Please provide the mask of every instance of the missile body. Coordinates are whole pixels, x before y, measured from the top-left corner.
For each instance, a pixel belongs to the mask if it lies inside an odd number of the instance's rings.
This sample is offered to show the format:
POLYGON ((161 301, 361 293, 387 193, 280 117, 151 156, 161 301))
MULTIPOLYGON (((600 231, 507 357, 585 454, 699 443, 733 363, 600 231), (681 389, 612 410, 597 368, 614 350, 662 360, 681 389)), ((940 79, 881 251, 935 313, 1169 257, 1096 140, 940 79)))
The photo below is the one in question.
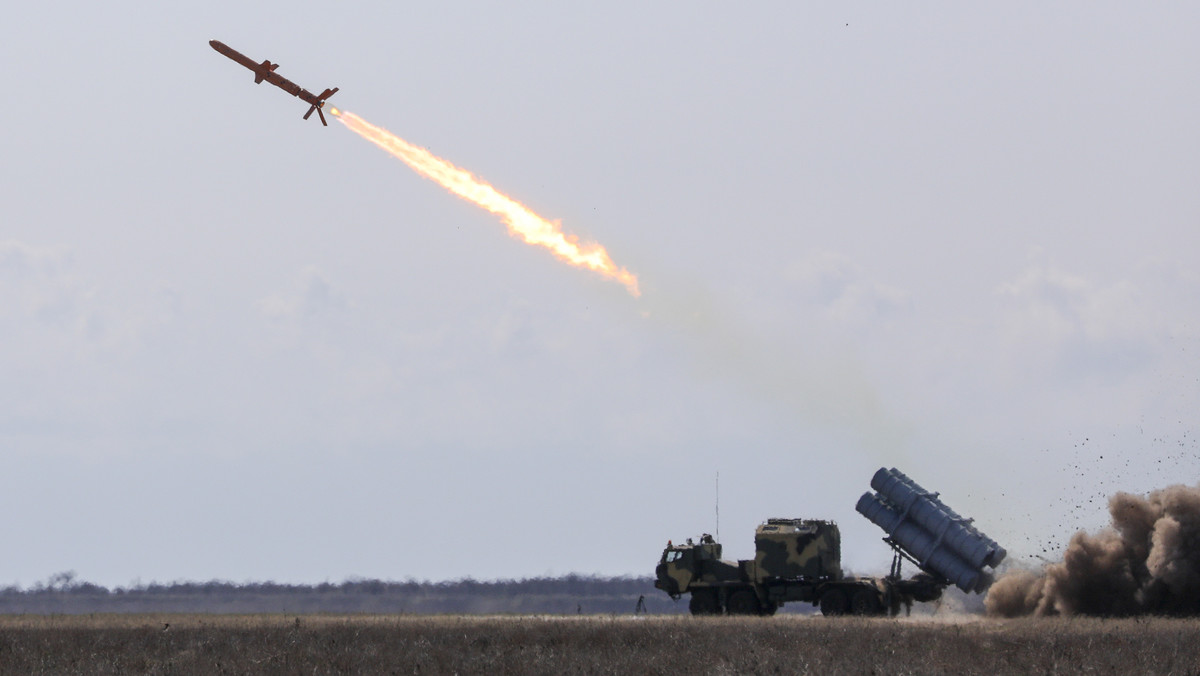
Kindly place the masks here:
POLYGON ((305 120, 316 110, 322 122, 326 124, 325 119, 321 110, 326 99, 338 91, 338 88, 326 89, 321 95, 316 95, 304 89, 273 71, 278 68, 279 64, 272 64, 269 60, 265 60, 261 63, 257 63, 239 52, 216 40, 210 40, 209 45, 219 53, 254 72, 256 84, 266 81, 311 105, 309 111, 303 116, 305 120))

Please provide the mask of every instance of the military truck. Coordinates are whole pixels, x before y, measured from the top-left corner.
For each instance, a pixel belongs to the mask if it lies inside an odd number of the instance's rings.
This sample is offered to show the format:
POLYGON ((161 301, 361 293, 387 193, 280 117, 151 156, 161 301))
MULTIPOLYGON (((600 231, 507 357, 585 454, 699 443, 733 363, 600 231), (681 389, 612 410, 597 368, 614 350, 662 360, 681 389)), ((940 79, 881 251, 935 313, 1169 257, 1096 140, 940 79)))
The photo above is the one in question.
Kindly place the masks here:
POLYGON ((807 602, 819 607, 823 615, 895 615, 915 602, 930 602, 940 598, 945 588, 953 583, 966 591, 982 592, 993 579, 982 566, 999 564, 1005 550, 943 504, 936 493, 929 493, 898 470, 880 469, 870 483, 881 493, 863 495, 856 508, 888 533, 884 540, 894 552, 890 573, 883 577, 854 577, 845 575, 841 567, 840 531, 833 521, 773 518, 758 526, 755 535, 755 558, 730 562, 722 559, 722 545, 705 533, 696 544, 691 539, 679 546, 669 541, 657 565, 655 586, 677 600, 690 593, 689 609, 693 615, 731 614, 746 615, 771 615, 786 602, 807 602), (902 579, 901 568, 906 560, 921 570, 909 579, 902 579))

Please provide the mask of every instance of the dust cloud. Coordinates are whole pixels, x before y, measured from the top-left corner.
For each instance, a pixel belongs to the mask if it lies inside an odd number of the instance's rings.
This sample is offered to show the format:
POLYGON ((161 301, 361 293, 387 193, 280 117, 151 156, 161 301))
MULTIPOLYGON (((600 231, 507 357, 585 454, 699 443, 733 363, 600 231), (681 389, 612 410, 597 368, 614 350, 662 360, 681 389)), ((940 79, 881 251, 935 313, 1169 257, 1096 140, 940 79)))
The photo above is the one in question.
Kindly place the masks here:
POLYGON ((1000 617, 1069 615, 1124 616, 1140 614, 1200 615, 1200 488, 1178 485, 1155 491, 1144 497, 1120 492, 1108 500, 1112 526, 1097 534, 1075 533, 1061 561, 1046 565, 1040 572, 1017 571, 1006 574, 993 585, 985 601, 987 614, 1000 617))

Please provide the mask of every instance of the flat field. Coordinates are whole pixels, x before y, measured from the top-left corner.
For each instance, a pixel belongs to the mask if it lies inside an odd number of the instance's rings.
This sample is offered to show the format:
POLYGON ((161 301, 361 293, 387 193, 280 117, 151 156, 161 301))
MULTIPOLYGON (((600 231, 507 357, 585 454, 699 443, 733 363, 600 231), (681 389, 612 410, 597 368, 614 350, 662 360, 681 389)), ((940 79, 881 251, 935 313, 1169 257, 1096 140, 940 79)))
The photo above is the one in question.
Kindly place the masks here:
POLYGON ((522 616, 134 615, 34 616, 0 616, 0 672, 27 674, 220 674, 224 673, 519 674, 531 673, 746 674, 752 673, 877 674, 968 674, 1031 673, 1200 674, 1200 620, 1153 618, 1111 620, 1095 619, 834 619, 818 617, 726 618, 599 616, 522 616))

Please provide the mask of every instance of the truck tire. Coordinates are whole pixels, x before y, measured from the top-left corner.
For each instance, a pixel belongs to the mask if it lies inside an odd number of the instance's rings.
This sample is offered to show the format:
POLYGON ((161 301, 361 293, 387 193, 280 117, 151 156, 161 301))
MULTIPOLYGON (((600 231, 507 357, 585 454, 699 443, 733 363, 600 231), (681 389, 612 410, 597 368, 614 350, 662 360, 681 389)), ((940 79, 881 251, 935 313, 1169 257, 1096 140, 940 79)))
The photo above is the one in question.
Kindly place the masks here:
POLYGON ((849 603, 845 594, 842 590, 834 588, 824 592, 820 598, 820 607, 821 611, 824 616, 834 616, 845 615, 849 608, 849 603))
POLYGON ((719 613, 719 606, 715 590, 702 589, 693 591, 689 604, 689 609, 692 615, 714 615, 719 613))
POLYGON ((850 608, 853 614, 860 616, 873 616, 881 614, 883 606, 880 601, 878 592, 873 588, 865 587, 855 591, 850 600, 850 608))
POLYGON ((757 615, 761 611, 759 602, 757 597, 752 590, 745 589, 737 591, 730 595, 727 606, 729 615, 757 615))

